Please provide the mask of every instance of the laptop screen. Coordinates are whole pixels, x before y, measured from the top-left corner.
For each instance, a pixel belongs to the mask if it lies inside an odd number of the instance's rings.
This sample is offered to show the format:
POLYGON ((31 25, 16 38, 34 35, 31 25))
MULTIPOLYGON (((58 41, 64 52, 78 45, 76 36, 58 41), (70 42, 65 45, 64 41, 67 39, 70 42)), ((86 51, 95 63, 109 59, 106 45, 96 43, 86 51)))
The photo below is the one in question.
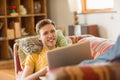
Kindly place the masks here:
POLYGON ((90 42, 86 41, 88 42, 77 43, 70 46, 58 48, 53 50, 48 51, 47 54, 48 63, 49 69, 52 69, 60 67, 72 65, 76 65, 80 63, 82 61, 86 59, 91 59, 91 53, 90 46, 90 42))

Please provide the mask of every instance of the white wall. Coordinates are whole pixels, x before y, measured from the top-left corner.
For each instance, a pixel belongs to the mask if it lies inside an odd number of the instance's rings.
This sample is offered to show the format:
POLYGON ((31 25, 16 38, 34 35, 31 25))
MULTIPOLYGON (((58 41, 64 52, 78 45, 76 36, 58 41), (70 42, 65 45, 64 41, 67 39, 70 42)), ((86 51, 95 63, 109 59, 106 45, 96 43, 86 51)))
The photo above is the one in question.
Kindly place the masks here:
MULTIPOLYGON (((66 29, 68 25, 73 24, 73 16, 72 12, 70 12, 67 0, 48 0, 48 4, 47 2, 48 6, 47 4, 48 8, 48 17, 54 21, 55 21, 56 25, 62 27, 64 29, 66 29)), ((67 34, 67 31, 66 32, 67 34)))
MULTIPOLYGON (((115 40, 120 33, 120 0, 115 0, 115 4, 114 9, 116 12, 110 13, 103 13, 89 14, 86 15, 86 22, 89 24, 98 24, 100 32, 100 34, 101 36, 106 38, 113 39, 115 40)), ((82 20, 80 15, 79 18, 81 20, 82 20)))
MULTIPOLYGON (((97 24, 99 27, 99 29, 101 37, 107 38, 111 39, 116 40, 117 37, 120 33, 120 0, 115 0, 115 8, 114 10, 118 11, 115 13, 101 13, 89 14, 83 15, 85 14, 79 15, 79 20, 80 24, 84 23, 91 24, 97 24)), ((68 25, 73 24, 73 14, 70 12, 67 0, 48 0, 48 12, 49 18, 55 21, 57 26, 62 26, 64 28, 68 27, 68 25)))
POLYGON ((73 19, 72 14, 69 10, 69 8, 67 0, 48 0, 48 6, 47 4, 48 8, 48 17, 56 22, 57 25, 65 26, 73 22, 73 19))

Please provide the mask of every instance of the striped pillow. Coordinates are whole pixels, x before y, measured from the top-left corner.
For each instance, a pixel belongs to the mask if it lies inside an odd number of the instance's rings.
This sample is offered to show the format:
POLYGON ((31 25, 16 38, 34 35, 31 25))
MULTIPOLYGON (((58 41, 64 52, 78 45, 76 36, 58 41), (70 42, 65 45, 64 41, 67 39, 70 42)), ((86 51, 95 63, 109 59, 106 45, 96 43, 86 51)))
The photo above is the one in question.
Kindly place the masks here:
POLYGON ((83 42, 89 40, 90 41, 92 54, 91 54, 93 58, 94 59, 102 53, 109 49, 114 43, 114 41, 107 39, 96 37, 87 37, 85 38, 84 38, 78 41, 79 42, 83 42))

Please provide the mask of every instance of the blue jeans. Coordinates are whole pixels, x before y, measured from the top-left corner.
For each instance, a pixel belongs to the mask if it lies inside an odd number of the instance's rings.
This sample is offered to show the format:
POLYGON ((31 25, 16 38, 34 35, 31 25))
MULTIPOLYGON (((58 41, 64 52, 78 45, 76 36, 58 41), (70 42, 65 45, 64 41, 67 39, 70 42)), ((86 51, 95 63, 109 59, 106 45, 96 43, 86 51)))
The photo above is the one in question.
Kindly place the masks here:
POLYGON ((115 44, 110 48, 106 51, 100 55, 94 60, 86 60, 82 61, 79 65, 90 64, 100 63, 104 63, 114 61, 120 61, 120 35, 119 35, 115 44))

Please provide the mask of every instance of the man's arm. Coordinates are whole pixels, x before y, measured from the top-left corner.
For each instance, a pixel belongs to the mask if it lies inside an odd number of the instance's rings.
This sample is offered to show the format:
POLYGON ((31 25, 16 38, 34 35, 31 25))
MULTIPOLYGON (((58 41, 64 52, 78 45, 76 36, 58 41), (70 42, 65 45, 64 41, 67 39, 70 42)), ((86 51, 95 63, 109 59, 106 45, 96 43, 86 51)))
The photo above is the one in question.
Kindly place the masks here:
POLYGON ((38 80, 40 76, 42 76, 46 74, 48 70, 47 67, 45 67, 42 69, 35 73, 32 72, 34 72, 34 68, 30 66, 25 66, 25 67, 22 74, 22 80, 38 80))

